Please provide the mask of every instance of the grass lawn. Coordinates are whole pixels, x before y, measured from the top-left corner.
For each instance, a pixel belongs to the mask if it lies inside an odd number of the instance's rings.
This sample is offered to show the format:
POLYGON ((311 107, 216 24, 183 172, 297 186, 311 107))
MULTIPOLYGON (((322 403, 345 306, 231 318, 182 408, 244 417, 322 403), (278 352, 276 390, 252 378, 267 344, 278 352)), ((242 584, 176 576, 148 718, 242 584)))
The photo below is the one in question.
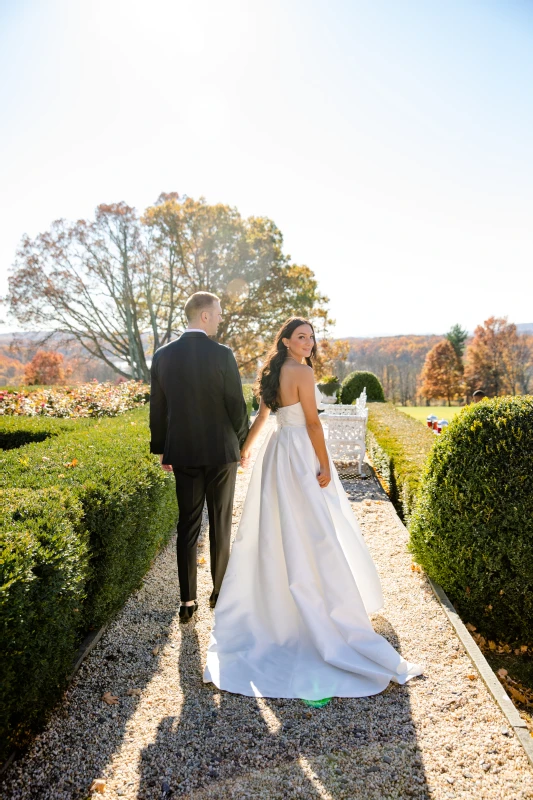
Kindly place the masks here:
POLYGON ((396 406, 397 410, 407 414, 419 421, 426 423, 427 415, 434 414, 440 419, 447 419, 449 423, 456 414, 460 412, 464 406, 439 406, 408 407, 396 406))

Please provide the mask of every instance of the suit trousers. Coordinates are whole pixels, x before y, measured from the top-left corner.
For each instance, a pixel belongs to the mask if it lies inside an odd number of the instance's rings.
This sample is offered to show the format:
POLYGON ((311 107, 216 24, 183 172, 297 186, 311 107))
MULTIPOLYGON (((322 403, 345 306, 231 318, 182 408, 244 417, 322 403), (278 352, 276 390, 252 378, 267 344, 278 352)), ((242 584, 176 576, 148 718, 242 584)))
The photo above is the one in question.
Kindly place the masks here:
POLYGON ((177 528, 177 559, 181 602, 197 600, 197 543, 201 528, 204 501, 207 501, 209 528, 211 573, 213 582, 213 595, 219 593, 229 559, 231 538, 232 513, 238 462, 215 466, 185 467, 172 467, 175 477, 179 516, 177 528))

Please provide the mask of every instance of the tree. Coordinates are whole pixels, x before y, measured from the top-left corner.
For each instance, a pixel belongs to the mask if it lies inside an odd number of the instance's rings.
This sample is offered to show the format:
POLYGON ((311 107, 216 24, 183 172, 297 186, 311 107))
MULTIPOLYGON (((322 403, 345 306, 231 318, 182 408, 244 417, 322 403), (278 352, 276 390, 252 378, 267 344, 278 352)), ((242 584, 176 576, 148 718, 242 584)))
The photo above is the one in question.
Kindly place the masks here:
POLYGON ((39 350, 28 364, 25 365, 24 371, 25 383, 28 385, 50 385, 62 383, 65 378, 65 371, 63 365, 64 358, 62 354, 56 352, 39 350))
POLYGON ((339 366, 345 362, 350 348, 349 342, 342 340, 335 340, 328 338, 318 340, 317 353, 314 364, 316 380, 319 380, 327 376, 337 375, 339 371, 339 366))
POLYGON ((139 218, 135 210, 124 203, 98 206, 94 221, 79 220, 71 225, 60 219, 45 233, 22 241, 10 276, 8 300, 12 314, 22 323, 59 331, 123 376, 149 380, 150 353, 181 333, 185 324, 182 309, 187 296, 201 289, 220 295, 225 315, 218 339, 234 348, 241 369, 250 372, 265 352, 276 329, 293 313, 328 322, 327 298, 319 293, 316 279, 309 267, 296 265, 282 252, 283 237, 273 222, 265 218, 242 218, 236 209, 221 204, 210 206, 202 198, 198 201, 172 193, 164 195, 139 218))
POLYGON ((475 329, 473 340, 467 350, 465 374, 471 391, 481 387, 488 396, 496 396, 508 394, 519 394, 528 390, 532 372, 532 353, 530 337, 518 335, 516 325, 507 322, 507 318, 491 317, 475 329))
POLYGON ((289 316, 296 315, 320 321, 325 329, 330 322, 326 307, 328 299, 319 293, 317 281, 309 267, 291 264, 290 257, 283 254, 283 239, 280 231, 271 220, 263 217, 242 218, 236 209, 220 204, 209 207, 204 200, 182 199, 174 193, 161 195, 157 203, 144 213, 143 222, 152 232, 162 260, 174 274, 172 303, 181 309, 187 297, 197 291, 210 291, 222 298, 223 320, 218 332, 218 340, 232 347, 242 372, 249 374, 255 369, 258 360, 266 353, 276 330, 289 316))
POLYGON ((465 344, 468 338, 468 332, 461 328, 460 324, 455 324, 446 335, 446 338, 452 345, 461 364, 465 350, 465 344))
POLYGON ((348 339, 350 351, 344 374, 357 370, 365 370, 375 373, 382 383, 386 397, 393 402, 402 404, 415 403, 421 399, 419 395, 419 377, 426 355, 435 344, 442 340, 442 336, 409 336, 381 337, 362 339, 348 339))
POLYGON ((456 351, 449 339, 445 340, 435 345, 429 352, 426 357, 420 378, 421 382, 420 393, 429 400, 443 398, 447 400, 448 405, 464 391, 463 368, 456 351))

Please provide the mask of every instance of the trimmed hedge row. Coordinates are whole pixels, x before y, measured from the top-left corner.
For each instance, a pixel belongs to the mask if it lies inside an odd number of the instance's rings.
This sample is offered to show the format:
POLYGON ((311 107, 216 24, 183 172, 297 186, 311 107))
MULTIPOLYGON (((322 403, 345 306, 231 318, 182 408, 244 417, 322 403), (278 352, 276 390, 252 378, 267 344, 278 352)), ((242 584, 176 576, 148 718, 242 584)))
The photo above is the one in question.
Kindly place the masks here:
POLYGON ((37 417, 9 416, 3 414, 0 418, 0 450, 6 450, 15 449, 30 443, 42 441, 52 436, 72 430, 79 429, 80 425, 87 424, 85 420, 61 419, 41 416, 37 417))
MULTIPOLYGON (((10 494, 11 507, 18 502, 29 508, 42 507, 42 525, 50 534, 50 547, 58 553, 57 569, 37 569, 35 591, 47 596, 57 590, 49 587, 64 576, 64 595, 70 597, 70 572, 60 570, 64 541, 59 533, 57 538, 51 537, 55 521, 48 526, 48 513, 53 521, 63 519, 64 535, 69 538, 68 519, 79 542, 79 582, 85 599, 74 617, 65 617, 61 603, 48 607, 52 617, 55 607, 60 618, 49 624, 64 626, 65 651, 89 628, 96 628, 108 621, 140 583, 158 549, 166 542, 178 515, 173 479, 159 467, 158 459, 149 454, 146 407, 117 417, 94 420, 60 421, 69 428, 38 442, 0 453, 0 487, 10 494), (65 520, 58 515, 62 503, 68 513, 65 520), (83 542, 87 544, 88 562, 82 556, 83 542)), ((28 563, 24 554, 26 546, 13 546, 13 556, 0 562, 0 590, 1 614, 9 616, 12 599, 23 595, 32 554, 40 558, 37 521, 23 523, 24 515, 16 509, 2 518, 2 528, 10 542, 25 534, 32 543, 28 563)), ((35 636, 33 616, 20 616, 17 631, 17 650, 27 655, 28 663, 44 660, 42 635, 35 636)), ((36 699, 35 718, 39 716, 64 684, 66 659, 61 658, 50 664, 50 672, 44 673, 47 690, 42 689, 42 702, 36 699)), ((18 700, 25 694, 30 677, 16 667, 16 660, 3 666, 7 682, 2 691, 18 700)), ((0 731, 3 740, 20 741, 20 723, 18 717, 6 731, 0 731)), ((28 420, 19 418, 10 423, 12 433, 18 423, 25 432, 28 420)), ((50 421, 41 418, 34 423, 41 423, 45 432, 51 432, 50 421)), ((1 636, 9 636, 3 616, 1 636)), ((37 510, 31 519, 39 517, 37 510)), ((31 727, 32 720, 24 717, 31 727)))
POLYGON ((80 614, 89 572, 88 539, 81 526, 82 504, 69 492, 52 489, 37 490, 11 489, 0 491, 0 575, 0 631, 2 656, 0 662, 0 732, 3 743, 0 752, 4 758, 8 745, 24 745, 28 732, 41 724, 47 709, 55 701, 72 664, 72 660, 79 638, 80 614))
POLYGON ((421 480, 424 465, 435 442, 435 435, 418 421, 399 411, 391 403, 368 403, 369 414, 367 428, 367 450, 377 473, 401 519, 407 522, 413 512, 421 480))
POLYGON ((419 500, 411 524, 411 550, 428 575, 443 586, 465 621, 473 623, 494 639, 525 642, 533 639, 533 397, 523 396, 488 399, 463 410, 437 440, 430 456, 419 500))

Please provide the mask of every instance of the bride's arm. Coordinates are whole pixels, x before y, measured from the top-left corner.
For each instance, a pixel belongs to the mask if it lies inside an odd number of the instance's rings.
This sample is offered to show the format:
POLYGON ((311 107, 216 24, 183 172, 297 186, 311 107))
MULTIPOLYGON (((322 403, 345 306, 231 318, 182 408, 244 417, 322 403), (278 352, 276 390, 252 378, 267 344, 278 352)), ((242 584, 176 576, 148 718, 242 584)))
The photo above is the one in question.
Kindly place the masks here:
POLYGON ((246 468, 249 464, 252 448, 259 435, 267 421, 271 410, 265 405, 261 397, 258 412, 250 429, 241 451, 241 465, 246 468))
POLYGON ((299 397, 305 416, 307 430, 320 465, 320 471, 317 477, 320 486, 324 488, 331 482, 331 476, 328 456, 323 429, 317 412, 314 375, 312 370, 309 366, 298 375, 298 387, 299 397))

